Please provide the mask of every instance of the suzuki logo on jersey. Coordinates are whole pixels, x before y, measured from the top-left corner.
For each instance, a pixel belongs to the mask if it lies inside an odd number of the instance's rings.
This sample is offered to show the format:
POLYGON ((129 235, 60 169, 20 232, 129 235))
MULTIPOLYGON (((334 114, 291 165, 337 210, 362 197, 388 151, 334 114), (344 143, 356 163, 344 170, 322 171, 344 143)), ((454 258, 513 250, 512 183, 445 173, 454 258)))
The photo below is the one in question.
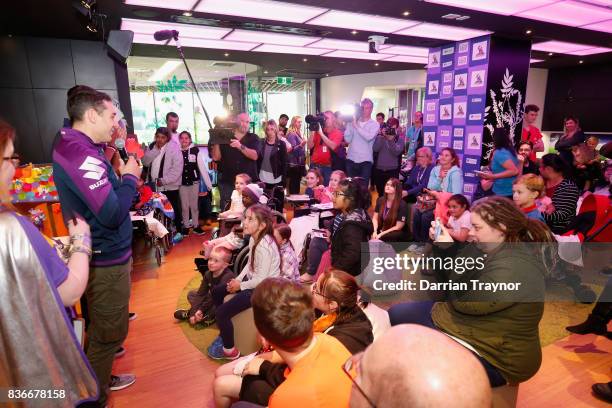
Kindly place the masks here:
POLYGON ((91 156, 87 156, 86 158, 79 168, 79 169, 87 172, 82 176, 85 178, 95 180, 99 180, 103 177, 105 172, 105 168, 102 161, 91 156))

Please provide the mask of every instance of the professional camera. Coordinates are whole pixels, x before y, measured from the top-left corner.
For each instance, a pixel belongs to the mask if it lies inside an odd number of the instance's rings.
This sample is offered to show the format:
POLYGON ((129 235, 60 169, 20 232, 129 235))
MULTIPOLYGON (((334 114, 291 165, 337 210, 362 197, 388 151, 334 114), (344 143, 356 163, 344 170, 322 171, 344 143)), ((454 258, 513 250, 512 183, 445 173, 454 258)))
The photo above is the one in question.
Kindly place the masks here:
POLYGON ((381 130, 384 135, 391 136, 396 136, 396 129, 388 124, 386 123, 384 123, 381 128, 381 130))
POLYGON ((310 131, 317 131, 321 128, 325 126, 325 122, 326 118, 323 114, 319 114, 315 115, 306 115, 305 120, 308 125, 309 132, 310 131))
POLYGON ((233 117, 222 118, 217 116, 213 120, 214 128, 209 129, 209 145, 222 144, 229 144, 234 137, 234 131, 238 126, 236 122, 233 117))

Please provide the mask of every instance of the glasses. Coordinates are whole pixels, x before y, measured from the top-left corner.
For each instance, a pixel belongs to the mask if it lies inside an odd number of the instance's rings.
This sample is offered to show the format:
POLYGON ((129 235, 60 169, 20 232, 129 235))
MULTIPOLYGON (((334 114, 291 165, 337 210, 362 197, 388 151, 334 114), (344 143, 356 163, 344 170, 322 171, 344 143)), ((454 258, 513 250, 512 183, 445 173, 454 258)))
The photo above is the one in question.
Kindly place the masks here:
POLYGON ((343 196, 347 196, 347 194, 337 191, 336 190, 333 194, 334 197, 343 196))
POLYGON ((371 407, 376 408, 376 405, 372 401, 366 394, 356 381, 359 371, 360 364, 364 353, 362 352, 356 354, 349 357, 342 367, 343 371, 349 378, 355 387, 369 404, 371 407))
POLYGON ((20 163, 20 158, 18 155, 14 155, 10 157, 3 157, 2 160, 5 161, 9 161, 14 167, 18 167, 20 163))

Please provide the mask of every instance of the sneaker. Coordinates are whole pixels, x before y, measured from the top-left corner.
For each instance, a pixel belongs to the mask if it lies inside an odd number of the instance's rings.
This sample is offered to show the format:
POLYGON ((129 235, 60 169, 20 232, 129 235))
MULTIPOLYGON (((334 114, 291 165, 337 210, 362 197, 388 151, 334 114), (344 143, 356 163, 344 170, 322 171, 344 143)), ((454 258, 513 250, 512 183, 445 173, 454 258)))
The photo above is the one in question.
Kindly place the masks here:
POLYGON ((211 343, 207 349, 207 351, 209 354, 213 352, 214 349, 223 348, 222 338, 219 336, 218 335, 212 343, 211 343))
POLYGON ((180 243, 183 239, 183 235, 180 233, 176 233, 174 237, 173 238, 173 243, 176 244, 180 243))
POLYGON ((138 317, 137 313, 133 312, 129 312, 129 321, 133 321, 134 320, 138 317))
POLYGON ((600 398, 606 401, 611 402, 612 402, 612 382, 607 382, 609 383, 597 383, 592 385, 592 390, 595 395, 600 398))
POLYGON ((192 231, 193 233, 197 235, 201 235, 205 234, 205 231, 198 226, 199 227, 194 228, 192 231))
POLYGON ((223 360, 221 359, 230 360, 234 360, 240 357, 240 353, 238 349, 234 347, 228 352, 224 349, 222 344, 218 345, 211 345, 215 346, 208 350, 208 356, 213 359, 218 360, 223 360))
POLYGON ((122 346, 120 346, 117 350, 115 354, 115 358, 119 358, 126 354, 126 349, 122 346))
POLYGON ((111 380, 109 385, 110 391, 116 391, 124 389, 132 385, 136 380, 135 375, 131 374, 120 374, 118 375, 111 375, 111 380))
POLYGON ((177 309, 174 313, 174 318, 181 321, 187 320, 189 318, 188 314, 188 310, 184 309, 177 309))

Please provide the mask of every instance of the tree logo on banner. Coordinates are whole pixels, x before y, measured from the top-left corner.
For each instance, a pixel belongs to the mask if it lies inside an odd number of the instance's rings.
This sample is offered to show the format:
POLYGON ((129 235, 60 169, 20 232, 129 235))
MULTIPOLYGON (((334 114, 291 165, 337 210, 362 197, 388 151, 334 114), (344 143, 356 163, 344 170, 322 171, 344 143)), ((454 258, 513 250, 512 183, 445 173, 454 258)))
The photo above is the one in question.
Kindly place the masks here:
POLYGON ((172 79, 167 80, 165 84, 162 80, 156 82, 157 90, 159 92, 174 92, 187 90, 186 89, 187 80, 178 80, 176 76, 173 76, 172 79))
MULTIPOLYGON (((501 82, 500 95, 500 101, 496 93, 492 88, 490 91, 492 106, 486 106, 485 111, 485 123, 484 127, 488 130, 492 137, 495 127, 505 127, 509 130, 510 138, 514 137, 516 127, 522 123, 523 117, 523 111, 522 107, 523 99, 521 92, 513 87, 513 75, 510 74, 508 68, 506 68, 504 76, 501 82)), ((483 144, 483 159, 490 160, 490 156, 494 148, 492 139, 489 143, 483 144)))

